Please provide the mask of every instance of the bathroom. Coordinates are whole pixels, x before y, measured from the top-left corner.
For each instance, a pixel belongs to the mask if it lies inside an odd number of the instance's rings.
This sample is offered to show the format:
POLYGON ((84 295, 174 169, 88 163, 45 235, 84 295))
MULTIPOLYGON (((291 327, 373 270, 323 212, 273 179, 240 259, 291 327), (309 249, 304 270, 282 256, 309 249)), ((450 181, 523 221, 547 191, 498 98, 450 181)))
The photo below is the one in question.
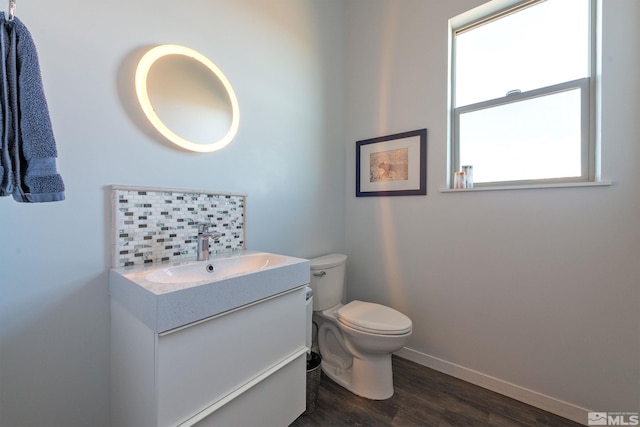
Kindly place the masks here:
POLYGON ((635 0, 604 0, 602 100, 602 174, 614 183, 607 187, 516 190, 443 194, 447 171, 447 20, 480 4, 485 0, 218 0, 178 3, 163 0, 120 3, 71 0, 64 3, 18 0, 16 14, 29 28, 37 46, 44 85, 58 148, 58 168, 67 185, 65 202, 20 205, 9 198, 0 199, 0 270, 0 426, 109 426, 110 344, 109 281, 111 224, 110 188, 112 184, 211 190, 247 194, 247 248, 309 258, 332 252, 348 254, 347 298, 378 302, 405 312, 413 321, 413 334, 402 355, 465 379, 489 382, 520 398, 536 397, 563 410, 639 411, 640 393, 640 262, 640 195, 637 169, 640 101, 638 97, 640 56, 639 3, 635 0), (171 146, 155 133, 138 110, 132 81, 136 57, 149 47, 168 43, 184 45, 206 53, 232 82, 240 103, 241 124, 235 141, 221 151, 206 154, 190 153, 171 146), (428 128, 427 196, 355 198, 355 141, 420 128, 428 128))

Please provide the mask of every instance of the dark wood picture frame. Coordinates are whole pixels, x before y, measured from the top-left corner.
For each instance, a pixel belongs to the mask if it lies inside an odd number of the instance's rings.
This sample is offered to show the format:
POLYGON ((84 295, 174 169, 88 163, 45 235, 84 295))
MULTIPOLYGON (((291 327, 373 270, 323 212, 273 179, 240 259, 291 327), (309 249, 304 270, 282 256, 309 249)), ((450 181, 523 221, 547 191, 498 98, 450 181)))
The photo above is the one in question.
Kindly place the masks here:
POLYGON ((356 197, 401 196, 427 195, 426 181, 427 149, 427 128, 369 139, 356 142, 356 197))

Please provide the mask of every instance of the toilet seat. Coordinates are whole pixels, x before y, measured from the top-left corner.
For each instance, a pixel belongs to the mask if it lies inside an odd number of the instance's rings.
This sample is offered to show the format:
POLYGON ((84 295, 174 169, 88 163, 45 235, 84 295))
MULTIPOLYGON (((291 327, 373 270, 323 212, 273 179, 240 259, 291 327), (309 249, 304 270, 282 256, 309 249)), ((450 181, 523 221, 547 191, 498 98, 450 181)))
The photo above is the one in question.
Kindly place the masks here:
POLYGON ((336 314, 337 320, 344 325, 353 329, 371 334, 382 335, 402 335, 411 332, 412 328, 412 322, 408 317, 394 309, 378 304, 355 300, 340 308, 336 314))

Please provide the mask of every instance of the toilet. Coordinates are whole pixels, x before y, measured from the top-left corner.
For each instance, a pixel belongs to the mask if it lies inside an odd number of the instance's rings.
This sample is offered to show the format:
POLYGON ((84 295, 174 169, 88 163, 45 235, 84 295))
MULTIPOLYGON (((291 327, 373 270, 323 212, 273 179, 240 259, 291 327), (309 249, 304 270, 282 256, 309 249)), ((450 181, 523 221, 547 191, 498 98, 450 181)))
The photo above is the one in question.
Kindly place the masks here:
POLYGON ((407 343, 412 331, 412 322, 407 316, 391 308, 378 304, 354 300, 344 305, 341 303, 345 286, 345 272, 347 256, 340 254, 330 254, 310 260, 311 276, 311 287, 313 291, 313 320, 317 325, 317 345, 322 358, 321 367, 323 372, 336 383, 355 394, 372 400, 382 400, 390 398, 394 394, 391 354, 400 349, 407 343))

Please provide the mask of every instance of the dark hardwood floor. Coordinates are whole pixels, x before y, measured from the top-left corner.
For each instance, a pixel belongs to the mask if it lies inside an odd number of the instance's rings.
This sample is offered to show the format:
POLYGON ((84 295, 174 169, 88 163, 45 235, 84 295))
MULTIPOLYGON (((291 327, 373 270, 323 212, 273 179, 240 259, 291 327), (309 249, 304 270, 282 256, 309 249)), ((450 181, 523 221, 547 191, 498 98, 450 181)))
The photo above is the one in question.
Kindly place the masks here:
POLYGON ((316 409, 309 414, 302 415, 291 424, 292 427, 330 427, 353 426, 369 427, 378 426, 411 427, 444 426, 524 426, 571 427, 581 425, 549 413, 407 360, 394 356, 393 361, 395 394, 390 399, 382 401, 373 401, 356 396, 341 387, 322 374, 316 409))

